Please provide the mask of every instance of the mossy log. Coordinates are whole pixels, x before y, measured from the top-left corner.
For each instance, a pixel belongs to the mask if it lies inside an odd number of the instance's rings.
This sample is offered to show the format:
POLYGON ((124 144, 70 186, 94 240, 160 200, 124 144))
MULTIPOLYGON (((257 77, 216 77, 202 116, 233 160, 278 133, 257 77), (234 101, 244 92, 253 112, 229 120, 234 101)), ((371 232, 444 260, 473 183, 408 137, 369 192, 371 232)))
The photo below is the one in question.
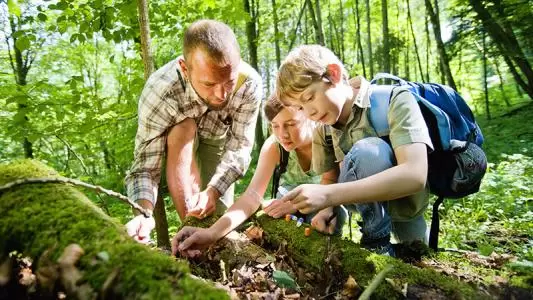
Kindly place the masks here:
MULTIPOLYGON (((88 285, 102 300, 102 290, 109 297, 115 299, 220 299, 228 297, 226 292, 191 276, 186 262, 176 260, 169 256, 134 242, 125 232, 124 226, 107 216, 78 190, 68 184, 30 184, 20 185, 0 192, 0 259, 4 260, 8 253, 15 251, 31 258, 36 262, 44 261, 40 257, 45 256, 51 261, 57 261, 63 251, 68 245, 77 244, 83 248, 83 254, 77 264, 77 268, 82 274, 82 282, 88 285), (109 285, 110 277, 114 283, 109 285)), ((57 177, 58 173, 36 160, 24 160, 0 166, 0 186, 18 179, 33 177, 57 177)), ((34 268, 38 273, 39 269, 38 262, 34 268)))
POLYGON ((286 243, 286 251, 293 259, 310 270, 320 273, 330 273, 341 285, 351 275, 361 287, 366 288, 375 276, 388 265, 393 267, 386 275, 387 281, 383 281, 372 294, 372 299, 404 299, 406 295, 402 295, 401 289, 407 284, 407 298, 417 299, 422 295, 433 299, 436 295, 440 299, 482 299, 491 297, 476 286, 462 282, 455 278, 443 275, 431 269, 417 267, 388 256, 378 255, 361 248, 356 243, 333 236, 330 237, 330 250, 327 254, 327 236, 314 231, 307 238, 304 234, 304 228, 289 224, 284 220, 274 219, 264 215, 256 217, 256 222, 264 229, 267 242, 275 247, 286 243), (410 291, 415 295, 409 295, 410 291), (424 290, 420 294, 420 289, 424 290))

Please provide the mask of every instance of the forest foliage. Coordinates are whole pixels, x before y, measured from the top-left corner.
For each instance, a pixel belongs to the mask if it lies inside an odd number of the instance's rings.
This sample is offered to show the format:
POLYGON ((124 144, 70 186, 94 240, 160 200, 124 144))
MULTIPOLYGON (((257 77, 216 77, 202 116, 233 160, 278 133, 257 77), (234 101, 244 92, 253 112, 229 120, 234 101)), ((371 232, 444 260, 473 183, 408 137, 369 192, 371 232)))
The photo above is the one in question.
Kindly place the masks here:
MULTIPOLYGON (((265 83, 265 95, 272 93, 278 64, 293 46, 317 42, 329 47, 344 61, 351 76, 360 75, 370 78, 378 72, 390 72, 410 80, 439 82, 455 86, 470 104, 486 136, 485 149, 491 164, 480 193, 460 200, 447 201, 442 209, 441 246, 474 250, 486 255, 494 251, 510 253, 532 262, 533 214, 531 208, 533 196, 533 132, 526 126, 533 117, 533 74, 531 67, 533 60, 533 5, 527 0, 458 1, 416 0, 270 0, 195 0, 173 1, 149 0, 149 18, 155 67, 161 66, 181 53, 181 38, 184 27, 197 19, 212 18, 227 22, 237 33, 243 58, 255 64, 265 83)), ((48 164, 65 176, 100 185, 125 194, 123 178, 132 162, 138 98, 144 83, 137 0, 78 0, 32 1, 2 0, 0 4, 0 163, 31 156, 48 164)), ((131 216, 129 207, 109 197, 89 193, 92 199, 110 215, 124 223, 131 216)), ((167 196, 166 201, 171 232, 178 225, 177 216, 167 196)), ((254 169, 253 163, 247 175, 237 183, 237 194, 243 191, 254 169)), ((252 156, 257 159, 260 137, 252 156)), ((262 121, 261 133, 267 134, 267 125, 262 121)))

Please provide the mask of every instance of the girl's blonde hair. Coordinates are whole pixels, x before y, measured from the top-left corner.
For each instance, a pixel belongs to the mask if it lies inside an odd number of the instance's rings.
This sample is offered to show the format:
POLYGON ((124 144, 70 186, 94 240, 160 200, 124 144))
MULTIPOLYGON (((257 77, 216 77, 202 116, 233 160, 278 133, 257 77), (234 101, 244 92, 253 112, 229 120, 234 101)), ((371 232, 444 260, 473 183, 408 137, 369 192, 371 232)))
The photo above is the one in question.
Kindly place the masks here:
POLYGON ((277 87, 276 94, 280 102, 283 102, 284 97, 303 92, 308 87, 313 83, 320 81, 327 77, 327 66, 331 64, 336 64, 340 66, 342 71, 342 79, 347 81, 348 74, 343 64, 337 56, 328 48, 318 45, 302 45, 292 50, 287 56, 280 67, 277 78, 277 87))

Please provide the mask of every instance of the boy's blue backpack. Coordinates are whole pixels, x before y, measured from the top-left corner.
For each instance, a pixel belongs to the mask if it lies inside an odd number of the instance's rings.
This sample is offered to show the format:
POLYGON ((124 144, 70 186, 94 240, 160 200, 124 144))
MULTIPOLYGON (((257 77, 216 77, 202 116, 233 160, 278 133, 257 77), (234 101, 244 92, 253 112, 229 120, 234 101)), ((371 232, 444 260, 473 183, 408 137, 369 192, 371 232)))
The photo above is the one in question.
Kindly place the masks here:
POLYGON ((429 246, 436 250, 438 245, 439 218, 438 213, 438 208, 445 198, 460 198, 477 192, 487 167, 486 157, 480 147, 483 142, 483 135, 470 109, 464 100, 456 91, 449 87, 442 84, 409 82, 390 74, 378 73, 371 82, 369 118, 370 122, 380 137, 388 141, 389 127, 387 117, 388 109, 394 89, 401 86, 413 94, 417 101, 427 126, 435 150, 428 153, 428 176, 427 180, 431 193, 439 196, 433 207, 432 223, 430 235, 429 246), (393 85, 377 85, 376 82, 381 79, 389 79, 397 83, 393 85))

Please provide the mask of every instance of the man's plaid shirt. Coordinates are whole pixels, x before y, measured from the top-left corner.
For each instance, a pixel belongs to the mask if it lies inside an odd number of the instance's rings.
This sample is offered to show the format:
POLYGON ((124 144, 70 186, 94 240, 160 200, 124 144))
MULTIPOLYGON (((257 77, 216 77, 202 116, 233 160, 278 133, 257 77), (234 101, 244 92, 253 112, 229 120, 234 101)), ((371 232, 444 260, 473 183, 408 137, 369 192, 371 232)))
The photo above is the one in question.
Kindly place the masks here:
POLYGON ((239 73, 247 74, 248 78, 230 99, 226 107, 219 111, 209 110, 205 103, 200 99, 188 82, 184 81, 179 66, 177 58, 164 66, 151 75, 146 84, 139 99, 138 110, 138 128, 135 141, 134 162, 126 177, 127 192, 131 200, 136 201, 143 199, 148 200, 155 204, 160 176, 162 160, 165 154, 167 133, 170 128, 188 118, 193 118, 196 122, 199 136, 204 138, 217 137, 227 134, 222 159, 208 185, 215 187, 222 195, 228 187, 245 173, 250 163, 250 155, 254 141, 256 120, 259 110, 262 94, 262 87, 261 78, 255 70, 244 62, 240 62, 239 73))

